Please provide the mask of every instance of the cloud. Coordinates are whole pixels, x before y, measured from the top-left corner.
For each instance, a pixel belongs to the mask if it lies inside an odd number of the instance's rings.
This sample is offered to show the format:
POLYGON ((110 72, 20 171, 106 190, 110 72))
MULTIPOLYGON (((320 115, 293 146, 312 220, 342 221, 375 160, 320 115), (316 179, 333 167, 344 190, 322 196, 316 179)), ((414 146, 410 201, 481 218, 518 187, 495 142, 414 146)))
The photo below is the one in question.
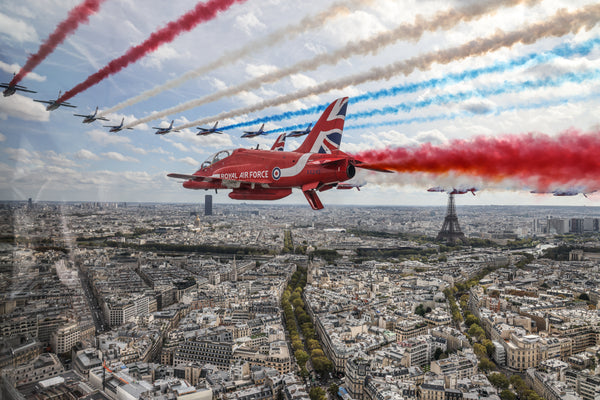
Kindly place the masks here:
POLYGON ((251 12, 238 16, 235 22, 235 26, 243 31, 248 35, 251 35, 255 31, 261 31, 265 29, 266 25, 259 21, 255 14, 251 12))
POLYGON ((135 158, 128 156, 126 156, 120 153, 116 152, 106 152, 101 154, 103 156, 109 159, 116 160, 114 161, 129 162, 139 162, 139 160, 135 158))
POLYGON ((129 138, 115 134, 111 134, 105 131, 99 129, 95 129, 87 132, 86 133, 90 138, 93 141, 104 146, 118 144, 129 144, 132 142, 129 138))
POLYGON ((4 142, 6 140, 6 136, 1 133, 0 134, 0 142, 4 142))
POLYGON ((85 149, 82 149, 75 153, 75 157, 79 159, 88 160, 100 160, 100 157, 90 151, 85 149))
MULTIPOLYGON (((20 65, 16 63, 10 64, 0 61, 0 70, 2 70, 10 74, 12 74, 16 73, 21 69, 20 65)), ((38 82, 42 82, 46 80, 46 77, 38 74, 34 72, 29 72, 25 77, 24 79, 30 79, 38 82)))
POLYGON ((38 41, 38 37, 36 32, 33 26, 29 25, 23 21, 18 19, 14 19, 9 17, 2 13, 0 13, 0 34, 7 35, 20 42, 34 42, 38 41))
POLYGON ((362 141, 359 143, 355 142, 351 143, 346 143, 342 142, 341 148, 345 151, 352 153, 357 153, 366 150, 399 147, 406 147, 417 146, 424 143, 430 143, 436 145, 444 144, 449 141, 444 134, 435 128, 434 130, 420 132, 414 136, 410 137, 403 133, 393 130, 381 132, 371 132, 360 135, 362 141))
POLYGON ((273 65, 260 65, 248 64, 246 67, 246 72, 249 76, 251 78, 256 78, 264 75, 273 73, 278 70, 278 67, 277 67, 273 65))
POLYGON ((155 68, 162 71, 163 63, 166 61, 175 59, 180 58, 189 57, 189 52, 182 52, 175 50, 172 46, 166 45, 162 45, 156 50, 144 58, 141 63, 144 67, 148 67, 155 68))
POLYGON ((176 159, 178 158, 173 157, 169 157, 169 158, 171 161, 182 162, 192 166, 196 167, 199 165, 199 161, 191 157, 187 157, 176 159))
POLYGON ((27 97, 17 94, 15 94, 9 97, 0 97, 0 119, 6 119, 10 117, 18 118, 24 120, 45 122, 49 120, 49 112, 47 112, 42 104, 38 103, 27 97))
POLYGON ((78 165, 73 161, 69 159, 63 154, 59 154, 51 150, 49 151, 48 151, 44 154, 47 160, 51 162, 53 165, 63 167, 74 167, 78 165))

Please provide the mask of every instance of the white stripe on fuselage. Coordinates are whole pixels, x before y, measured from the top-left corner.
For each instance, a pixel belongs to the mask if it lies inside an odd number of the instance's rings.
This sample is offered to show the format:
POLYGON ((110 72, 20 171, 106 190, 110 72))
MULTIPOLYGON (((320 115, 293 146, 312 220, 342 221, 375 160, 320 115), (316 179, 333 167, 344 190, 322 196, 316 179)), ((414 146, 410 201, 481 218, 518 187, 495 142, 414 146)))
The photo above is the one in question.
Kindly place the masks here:
POLYGON ((293 166, 288 168, 282 168, 280 169, 281 173, 281 177, 292 177, 297 175, 300 174, 305 167, 312 153, 305 153, 299 158, 297 163, 293 166))

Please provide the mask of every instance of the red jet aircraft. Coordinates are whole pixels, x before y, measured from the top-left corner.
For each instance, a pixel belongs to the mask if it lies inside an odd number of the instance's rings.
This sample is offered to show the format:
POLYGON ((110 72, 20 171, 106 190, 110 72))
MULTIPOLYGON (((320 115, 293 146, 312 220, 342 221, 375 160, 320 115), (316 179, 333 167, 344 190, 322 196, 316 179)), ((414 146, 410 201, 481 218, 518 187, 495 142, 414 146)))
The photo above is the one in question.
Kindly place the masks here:
POLYGON ((294 187, 302 190, 311 207, 316 210, 324 208, 316 192, 335 188, 338 184, 354 177, 357 167, 384 172, 392 172, 387 170, 368 167, 361 161, 339 150, 346 113, 348 97, 338 99, 329 105, 301 146, 295 151, 264 150, 239 148, 234 150, 224 150, 217 153, 202 164, 200 169, 192 175, 168 173, 168 177, 184 179, 183 187, 190 189, 233 189, 228 197, 240 200, 275 200, 290 196, 294 187))

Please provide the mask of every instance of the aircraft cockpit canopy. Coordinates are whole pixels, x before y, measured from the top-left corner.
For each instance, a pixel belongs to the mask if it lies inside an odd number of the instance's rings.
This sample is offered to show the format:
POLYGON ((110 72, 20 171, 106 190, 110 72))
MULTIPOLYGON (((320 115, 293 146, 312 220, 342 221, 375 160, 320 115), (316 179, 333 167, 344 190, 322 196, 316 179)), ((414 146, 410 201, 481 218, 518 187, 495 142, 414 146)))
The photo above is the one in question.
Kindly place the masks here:
POLYGON ((210 167, 211 165, 228 157, 232 154, 233 150, 223 150, 216 153, 211 156, 205 161, 201 164, 201 169, 204 169, 210 167))

